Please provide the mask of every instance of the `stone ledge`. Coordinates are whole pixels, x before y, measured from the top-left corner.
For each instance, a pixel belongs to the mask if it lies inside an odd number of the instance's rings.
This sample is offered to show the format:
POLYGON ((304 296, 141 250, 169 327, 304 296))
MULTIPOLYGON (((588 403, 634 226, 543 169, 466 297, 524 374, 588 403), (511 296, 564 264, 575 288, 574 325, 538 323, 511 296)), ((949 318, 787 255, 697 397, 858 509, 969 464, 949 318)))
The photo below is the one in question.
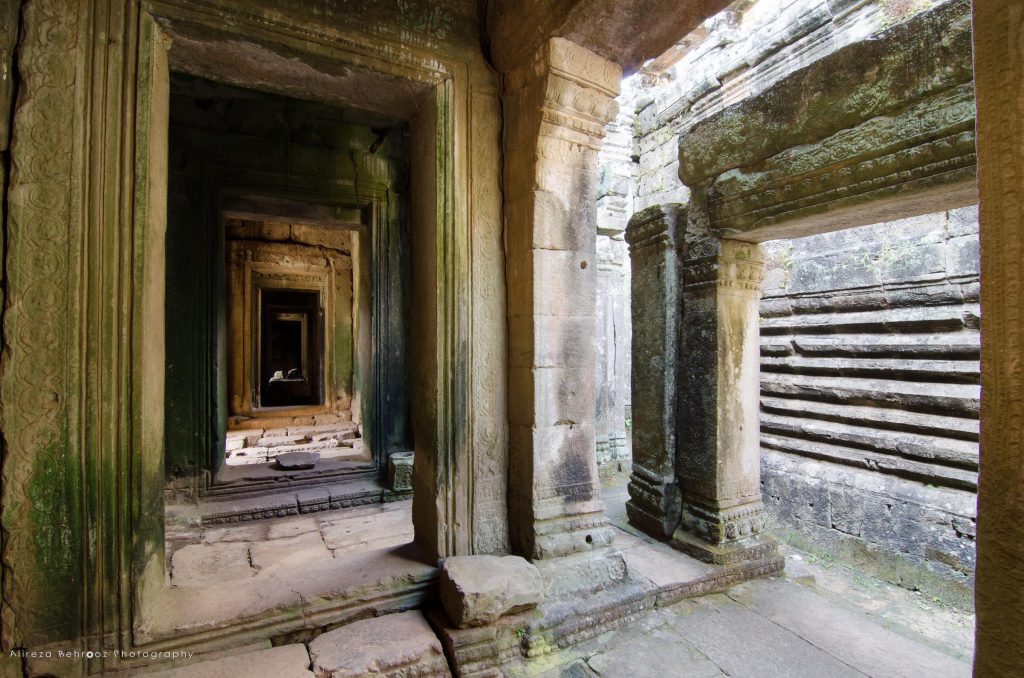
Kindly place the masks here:
MULTIPOLYGON (((467 629, 456 629, 440 609, 428 616, 443 643, 453 668, 460 678, 483 678, 528 668, 531 662, 570 646, 632 623, 648 610, 673 604, 685 598, 721 591, 734 584, 754 578, 779 574, 784 570, 784 559, 777 555, 732 566, 703 565, 679 553, 670 554, 691 566, 683 569, 687 575, 652 579, 639 571, 601 591, 587 595, 574 594, 550 597, 533 610, 500 618, 493 625, 467 629)), ((546 562, 555 567, 556 560, 546 562)))

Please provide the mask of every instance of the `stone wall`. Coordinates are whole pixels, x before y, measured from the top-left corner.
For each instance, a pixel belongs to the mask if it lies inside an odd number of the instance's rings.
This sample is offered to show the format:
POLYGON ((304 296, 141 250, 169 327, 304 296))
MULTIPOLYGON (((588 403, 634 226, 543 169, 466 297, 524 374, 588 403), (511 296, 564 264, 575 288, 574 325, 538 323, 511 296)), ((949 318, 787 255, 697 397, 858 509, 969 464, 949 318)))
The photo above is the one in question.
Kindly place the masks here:
MULTIPOLYGON (((857 563, 894 582, 924 588, 968 605, 974 574, 975 496, 977 491, 979 382, 978 230, 976 206, 813 237, 767 243, 767 272, 762 301, 762 466, 764 502, 774 515, 778 535, 857 563)), ((620 117, 633 115, 632 166, 613 150, 619 143, 610 130, 601 159, 605 177, 633 177, 632 213, 657 205, 686 204, 691 196, 679 177, 680 138, 701 122, 746 99, 764 93, 794 72, 944 3, 823 0, 741 0, 717 15, 623 83, 620 117)), ((601 197, 598 214, 606 215, 611 198, 601 197)), ((599 381, 603 393, 615 386, 599 381)))
POLYGON ((789 74, 851 44, 862 41, 940 2, 925 0, 917 2, 834 0, 740 0, 710 19, 659 59, 654 60, 632 78, 631 88, 636 92, 634 102, 637 118, 636 153, 639 159, 636 210, 657 204, 688 202, 688 191, 679 178, 679 137, 699 122, 733 104, 767 90, 789 74))
POLYGON ((966 603, 973 583, 978 450, 979 376, 979 281, 977 208, 968 208, 805 238, 766 243, 767 269, 761 305, 761 405, 762 479, 765 505, 774 511, 779 535, 827 551, 910 588, 922 588, 966 603))
POLYGON ((598 466, 603 477, 629 472, 629 432, 631 335, 630 310, 630 264, 624 234, 627 222, 633 211, 633 199, 636 189, 636 166, 632 158, 634 113, 626 98, 621 96, 618 116, 607 126, 599 157, 600 169, 597 208, 597 380, 596 445, 598 466))

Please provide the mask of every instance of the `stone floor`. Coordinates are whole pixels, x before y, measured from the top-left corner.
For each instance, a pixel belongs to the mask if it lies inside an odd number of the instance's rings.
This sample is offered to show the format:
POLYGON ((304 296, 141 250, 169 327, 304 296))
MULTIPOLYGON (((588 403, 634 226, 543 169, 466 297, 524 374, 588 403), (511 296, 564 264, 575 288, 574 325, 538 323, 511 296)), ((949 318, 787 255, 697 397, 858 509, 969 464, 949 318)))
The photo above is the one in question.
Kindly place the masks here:
POLYGON ((413 538, 410 502, 404 501, 262 521, 255 521, 213 526, 170 525, 166 536, 170 587, 200 587, 259 577, 261 573, 293 563, 305 564, 409 544, 413 538))
POLYGON ((272 624, 279 634, 282 624, 298 632, 312 624, 332 625, 354 617, 385 614, 417 602, 429 593, 437 571, 417 550, 412 543, 411 501, 400 501, 274 519, 208 526, 200 523, 168 522, 166 537, 167 585, 156 593, 154 620, 141 640, 153 644, 175 639, 200 647, 227 626, 242 628, 250 639, 260 641, 268 636, 260 630, 272 624), (396 582, 402 582, 402 590, 396 594, 396 582))
MULTIPOLYGON (((648 612, 638 623, 606 633, 573 647, 537 657, 511 675, 550 678, 675 676, 753 678, 804 676, 817 678, 855 676, 970 676, 974 616, 923 599, 918 595, 786 547, 786 575, 738 584, 721 593, 689 599, 648 612)), ((410 502, 399 503, 235 526, 199 529, 190 536, 179 534, 171 559, 171 588, 199 593, 228 585, 228 580, 242 576, 253 580, 304 563, 309 576, 316 576, 316 562, 336 569, 349 558, 378 553, 411 538, 410 502)), ((420 612, 414 610, 348 624, 303 643, 261 648, 157 673, 166 678, 246 675, 251 677, 425 675, 447 675, 439 642, 420 612)), ((616 543, 636 576, 670 580, 699 575, 701 565, 635 531, 624 519, 622 490, 612 489, 606 495, 611 520, 620 529, 616 543)), ((386 564, 369 560, 363 565, 387 569, 386 564)))

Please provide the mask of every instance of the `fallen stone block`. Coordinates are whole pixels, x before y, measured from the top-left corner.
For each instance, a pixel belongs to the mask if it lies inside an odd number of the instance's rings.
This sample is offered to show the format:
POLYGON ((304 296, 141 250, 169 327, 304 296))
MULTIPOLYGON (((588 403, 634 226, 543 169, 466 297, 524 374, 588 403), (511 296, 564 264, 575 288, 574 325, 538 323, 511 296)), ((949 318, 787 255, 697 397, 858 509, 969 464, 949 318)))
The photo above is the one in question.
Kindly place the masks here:
POLYGON ((495 622, 501 616, 535 607, 541 600, 543 585, 541 574, 535 566, 519 556, 505 556, 475 555, 450 557, 444 561, 440 576, 440 590, 442 603, 451 620, 460 628, 485 625, 495 622))
POLYGON ((450 678, 451 674, 439 640, 422 614, 416 610, 355 622, 318 636, 308 645, 314 674, 323 678, 375 678, 384 676, 430 678, 450 678))
POLYGON ((311 469, 315 467, 320 458, 320 454, 314 452, 302 451, 292 451, 277 455, 276 460, 279 467, 286 470, 296 470, 311 469))

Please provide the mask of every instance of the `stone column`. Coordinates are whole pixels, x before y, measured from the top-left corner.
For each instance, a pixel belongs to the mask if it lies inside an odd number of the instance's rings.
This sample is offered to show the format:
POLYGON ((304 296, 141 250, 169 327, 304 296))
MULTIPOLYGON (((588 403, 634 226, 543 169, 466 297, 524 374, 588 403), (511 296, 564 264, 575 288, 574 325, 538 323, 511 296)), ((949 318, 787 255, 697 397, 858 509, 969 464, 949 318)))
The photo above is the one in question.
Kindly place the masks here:
POLYGON ((626 506, 630 522, 658 539, 670 537, 678 524, 680 515, 679 492, 675 481, 678 332, 681 310, 676 241, 676 228, 680 211, 678 205, 653 206, 635 214, 630 220, 626 233, 630 249, 632 276, 631 291, 632 321, 633 465, 628 489, 630 497, 626 506))
POLYGON ((775 548, 775 541, 763 535, 764 517, 760 487, 759 405, 759 294, 764 272, 762 247, 753 243, 709 237, 693 238, 687 233, 682 264, 682 316, 676 473, 682 494, 681 522, 673 537, 673 546, 705 561, 723 564, 769 556, 775 548))
POLYGON ((981 254, 982 356, 981 466, 978 495, 975 607, 977 618, 974 675, 978 677, 1024 675, 1024 645, 1021 641, 1020 621, 1024 614, 1024 589, 1021 562, 1024 557, 1024 464, 1021 453, 1024 446, 1024 317, 1024 241, 1021 236, 1024 219, 1024 116, 1024 0, 1000 2, 974 2, 973 9, 981 254))
POLYGON ((564 39, 553 38, 539 52, 533 61, 507 75, 505 99, 505 178, 506 244, 509 312, 509 417, 510 421, 509 508, 510 534, 515 551, 534 560, 605 546, 612 541, 612 531, 604 515, 595 452, 596 221, 597 157, 605 124, 614 117, 621 70, 616 65, 564 39))

